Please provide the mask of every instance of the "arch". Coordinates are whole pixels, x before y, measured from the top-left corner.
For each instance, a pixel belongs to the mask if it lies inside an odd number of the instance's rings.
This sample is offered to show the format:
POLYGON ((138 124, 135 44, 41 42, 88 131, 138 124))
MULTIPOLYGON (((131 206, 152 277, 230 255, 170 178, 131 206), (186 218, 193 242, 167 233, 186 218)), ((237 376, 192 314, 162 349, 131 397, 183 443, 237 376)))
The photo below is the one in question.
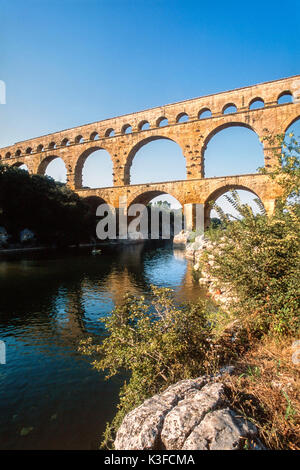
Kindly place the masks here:
POLYGON ((53 141, 49 143, 48 148, 49 149, 55 149, 56 147, 56 143, 53 141))
POLYGON ((37 152, 41 152, 44 151, 44 147, 43 144, 39 144, 36 149, 37 152))
POLYGON ((111 137, 115 136, 115 132, 113 128, 108 128, 105 132, 105 137, 111 137))
POLYGON ((212 204, 216 202, 217 199, 231 190, 241 190, 246 191, 251 193, 262 202, 262 200, 255 190, 247 186, 236 184, 228 184, 219 187, 212 191, 205 201, 204 206, 204 228, 208 228, 210 224, 210 216, 212 209, 212 204))
POLYGON ((61 143, 61 146, 66 146, 70 145, 70 141, 67 137, 63 139, 61 143))
POLYGON ((17 157, 21 155, 21 150, 19 149, 15 152, 15 156, 17 157))
POLYGON ((90 213, 96 216, 96 211, 97 207, 101 204, 107 204, 107 203, 104 199, 99 196, 93 195, 95 196, 91 196, 83 197, 83 201, 89 206, 89 209, 90 213))
POLYGON ((148 205, 151 200, 158 196, 169 194, 169 193, 159 190, 151 190, 149 191, 145 191, 138 195, 133 198, 128 205, 128 207, 129 207, 134 204, 139 204, 148 205))
MULTIPOLYGON (((147 227, 148 229, 148 235, 156 239, 161 238, 171 238, 182 230, 183 226, 183 219, 181 210, 183 206, 179 199, 174 195, 169 192, 158 189, 151 189, 134 196, 128 205, 128 211, 134 204, 138 204, 144 206, 147 215, 148 219, 147 227), (166 206, 156 205, 157 201, 155 201, 156 197, 171 206, 166 206), (148 205, 152 200, 154 204, 153 208, 154 210, 154 214, 148 205), (177 214, 177 223, 175 223, 175 214, 177 214), (168 216, 165 212, 166 208, 168 213, 168 216), (168 217, 164 218, 163 213, 168 217)), ((129 224, 134 217, 135 216, 129 215, 127 220, 129 224)))
POLYGON ((248 129, 254 132, 257 136, 259 139, 259 136, 253 127, 246 123, 242 121, 232 121, 234 122, 230 122, 222 124, 213 129, 204 140, 204 144, 202 150, 202 154, 204 157, 204 153, 209 142, 214 136, 223 130, 228 128, 231 127, 243 127, 248 129))
POLYGON ((13 162, 12 167, 14 167, 19 168, 24 170, 28 172, 29 174, 29 170, 27 165, 22 161, 19 161, 14 163, 13 162))
POLYGON ((249 108, 250 110, 262 108, 265 106, 264 100, 263 99, 259 97, 256 97, 252 99, 249 104, 249 108))
POLYGON ((282 123, 281 126, 281 132, 283 133, 287 132, 288 128, 294 124, 294 123, 300 119, 300 115, 298 110, 297 109, 292 117, 289 113, 288 119, 287 117, 282 123))
POLYGON ((11 158, 11 152, 7 152, 5 155, 5 158, 11 158))
POLYGON ((198 114, 198 119, 204 119, 212 117, 212 113, 210 109, 206 107, 202 109, 201 109, 198 114))
POLYGON ((97 131, 95 131, 91 133, 90 138, 91 141, 99 140, 100 136, 99 138, 99 135, 97 131))
POLYGON ((162 116, 158 118, 156 122, 156 127, 164 127, 168 125, 168 119, 164 116, 162 116))
POLYGON ((184 112, 182 112, 178 114, 176 118, 176 123, 181 123, 188 122, 189 118, 188 114, 184 112))
POLYGON ((237 108, 235 104, 233 103, 229 103, 225 105, 222 110, 222 114, 233 114, 237 112, 237 108))
POLYGON ((25 152, 27 154, 31 154, 32 152, 32 148, 30 147, 28 147, 25 152))
POLYGON ((148 121, 146 120, 144 120, 140 122, 138 126, 138 130, 141 131, 150 129, 150 125, 148 121))
POLYGON ((300 116, 299 114, 296 118, 292 120, 292 121, 285 130, 284 135, 284 140, 283 145, 281 150, 283 154, 288 155, 292 155, 296 157, 297 155, 297 150, 295 153, 295 148, 294 150, 295 145, 294 141, 299 142, 300 138, 300 116))
POLYGON ((77 135, 75 138, 75 142, 76 144, 81 143, 85 142, 84 141, 83 136, 81 135, 77 135))
POLYGON ((159 197, 162 196, 168 196, 177 201, 180 206, 183 207, 183 204, 177 196, 177 194, 173 194, 172 192, 168 191, 164 191, 160 189, 150 189, 152 190, 148 190, 144 191, 137 195, 133 195, 132 199, 128 201, 128 208, 134 204, 142 204, 146 206, 154 199, 159 197))
MULTIPOLYGON (((165 140, 170 141, 178 145, 181 149, 183 155, 183 153, 182 149, 179 143, 175 141, 175 140, 165 136, 159 135, 156 136, 150 136, 141 140, 129 151, 124 169, 124 184, 130 184, 130 169, 132 165, 133 160, 138 151, 143 147, 151 142, 159 140, 165 140)), ((186 176, 185 174, 184 177, 186 176)), ((183 179, 185 178, 180 178, 183 179)))
MULTIPOLYGON (((106 152, 109 156, 111 164, 112 167, 113 167, 113 162, 111 156, 107 150, 101 146, 92 146, 84 151, 79 157, 76 163, 75 170, 75 188, 78 189, 82 188, 83 180, 83 168, 86 161, 89 156, 93 153, 97 151, 102 150, 106 152)), ((113 169, 113 168, 112 168, 111 175, 112 177, 113 169)), ((111 186, 113 185, 112 183, 111 186)))
MULTIPOLYGON (((239 127, 247 129, 253 132, 257 138, 257 142, 258 146, 256 150, 261 149, 261 160, 262 158, 261 164, 257 165, 263 166, 264 162, 263 147, 259 138, 259 136, 253 127, 246 123, 241 121, 235 121, 231 122, 228 122, 218 126, 210 132, 204 141, 204 144, 202 148, 202 160, 203 176, 205 173, 205 154, 207 150, 208 145, 214 137, 222 131, 229 128, 233 127, 234 128, 239 127)), ((244 174, 256 172, 256 168, 255 171, 244 171, 238 174, 244 174)), ((244 161, 243 159, 244 149, 241 155, 241 162, 244 161)), ((235 143, 235 139, 233 138, 229 141, 233 144, 235 143)), ((232 175, 234 172, 230 171, 227 176, 232 175)), ((219 175, 213 174, 208 177, 218 176, 219 175)), ((221 176, 226 176, 226 174, 222 174, 221 176)))
POLYGON ((47 170, 48 165, 53 161, 57 159, 61 160, 64 163, 65 167, 65 172, 66 170, 66 165, 64 161, 61 156, 57 155, 49 155, 41 161, 39 165, 37 170, 37 174, 41 175, 45 175, 47 170))
POLYGON ((278 95, 277 100, 277 104, 283 104, 292 103, 293 101, 293 95, 290 90, 284 90, 278 95))
POLYGON ((132 132, 132 128, 130 124, 126 123, 128 124, 124 124, 122 127, 121 132, 122 135, 131 133, 132 132))

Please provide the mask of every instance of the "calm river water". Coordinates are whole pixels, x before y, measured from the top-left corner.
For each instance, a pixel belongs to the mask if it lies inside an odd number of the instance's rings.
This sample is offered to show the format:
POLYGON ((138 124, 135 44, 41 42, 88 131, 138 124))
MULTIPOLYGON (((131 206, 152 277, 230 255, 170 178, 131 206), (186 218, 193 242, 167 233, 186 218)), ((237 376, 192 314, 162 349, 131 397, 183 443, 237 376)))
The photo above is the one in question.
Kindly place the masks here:
POLYGON ((174 288, 179 300, 195 300, 202 294, 192 275, 192 263, 185 259, 182 251, 169 247, 151 248, 138 245, 125 248, 106 247, 100 255, 94 256, 88 251, 62 256, 55 254, 0 261, 0 339, 6 343, 6 364, 0 364, 0 449, 96 449, 107 421, 113 417, 121 379, 115 378, 108 381, 91 367, 89 358, 81 356, 77 351, 79 340, 87 336, 103 337, 103 326, 98 320, 99 316, 108 315, 124 294, 130 292, 149 296, 149 284, 174 288))

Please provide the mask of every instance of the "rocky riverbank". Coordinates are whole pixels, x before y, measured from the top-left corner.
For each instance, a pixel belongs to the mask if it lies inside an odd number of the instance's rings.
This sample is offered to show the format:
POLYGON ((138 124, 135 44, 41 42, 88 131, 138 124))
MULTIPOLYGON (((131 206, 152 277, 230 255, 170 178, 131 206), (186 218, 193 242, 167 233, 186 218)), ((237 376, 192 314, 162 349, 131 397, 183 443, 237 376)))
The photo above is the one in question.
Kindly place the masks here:
POLYGON ((200 285, 206 287, 209 295, 217 304, 221 305, 226 309, 227 305, 234 300, 237 301, 237 300, 228 287, 222 286, 219 284, 217 279, 212 276, 210 268, 214 263, 214 259, 213 255, 204 256, 205 250, 218 250, 218 245, 213 243, 203 235, 194 236, 196 235, 192 232, 186 232, 182 231, 177 235, 173 239, 174 246, 179 247, 185 250, 185 256, 194 262, 194 270, 198 275, 198 281, 200 285))
POLYGON ((230 404, 226 396, 226 379, 233 371, 233 366, 222 369, 218 375, 204 376, 191 380, 183 380, 169 387, 162 393, 154 396, 126 415, 118 431, 114 445, 117 450, 232 450, 251 449, 260 450, 265 448, 258 437, 258 431, 255 425, 230 408, 230 404))

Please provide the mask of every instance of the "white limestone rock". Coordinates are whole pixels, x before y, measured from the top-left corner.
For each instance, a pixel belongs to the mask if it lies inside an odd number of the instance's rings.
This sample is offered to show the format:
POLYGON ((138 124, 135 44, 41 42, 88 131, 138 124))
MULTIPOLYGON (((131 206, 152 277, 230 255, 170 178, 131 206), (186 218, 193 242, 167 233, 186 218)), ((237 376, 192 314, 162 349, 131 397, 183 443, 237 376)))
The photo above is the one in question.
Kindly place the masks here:
POLYGON ((183 380, 171 386, 162 393, 154 396, 126 415, 117 433, 115 444, 115 450, 218 450, 232 450, 245 448, 260 449, 264 448, 258 437, 258 432, 256 426, 245 419, 229 408, 225 393, 225 385, 219 380, 223 375, 233 373, 233 367, 224 367, 216 376, 204 376, 191 380, 183 380))
POLYGON ((235 412, 227 408, 209 412, 204 418, 199 425, 194 428, 182 446, 182 450, 240 450, 244 448, 260 450, 265 449, 257 437, 257 429, 255 425, 241 417, 235 412))

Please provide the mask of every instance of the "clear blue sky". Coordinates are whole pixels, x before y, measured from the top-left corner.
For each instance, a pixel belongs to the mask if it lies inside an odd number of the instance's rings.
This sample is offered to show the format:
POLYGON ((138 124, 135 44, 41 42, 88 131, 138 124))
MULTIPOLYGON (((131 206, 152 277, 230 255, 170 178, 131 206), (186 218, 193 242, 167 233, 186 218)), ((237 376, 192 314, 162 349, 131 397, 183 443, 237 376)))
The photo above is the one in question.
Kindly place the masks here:
MULTIPOLYGON (((0 47, 0 79, 7 83, 7 105, 0 105, 0 146, 55 131, 167 103, 298 74, 300 61, 300 42, 299 27, 300 1, 281 2, 277 1, 216 1, 212 2, 167 0, 0 0, 1 12, 0 47)), ((133 165, 132 182, 141 181, 147 177, 152 180, 185 178, 180 151, 161 142, 162 147, 153 147, 152 155, 146 147, 140 151, 133 165), (148 159, 152 173, 147 170, 148 159)), ((212 176, 221 171, 219 162, 211 157, 218 156, 224 162, 228 174, 253 171, 261 164, 260 148, 255 135, 231 134, 235 139, 235 147, 240 143, 244 153, 238 164, 228 140, 213 143, 206 160, 208 175, 212 176)), ((109 162, 104 165, 101 159, 101 168, 94 163, 93 175, 98 174, 100 185, 109 185, 109 162)), ((63 171, 57 166, 56 177, 63 171)))

